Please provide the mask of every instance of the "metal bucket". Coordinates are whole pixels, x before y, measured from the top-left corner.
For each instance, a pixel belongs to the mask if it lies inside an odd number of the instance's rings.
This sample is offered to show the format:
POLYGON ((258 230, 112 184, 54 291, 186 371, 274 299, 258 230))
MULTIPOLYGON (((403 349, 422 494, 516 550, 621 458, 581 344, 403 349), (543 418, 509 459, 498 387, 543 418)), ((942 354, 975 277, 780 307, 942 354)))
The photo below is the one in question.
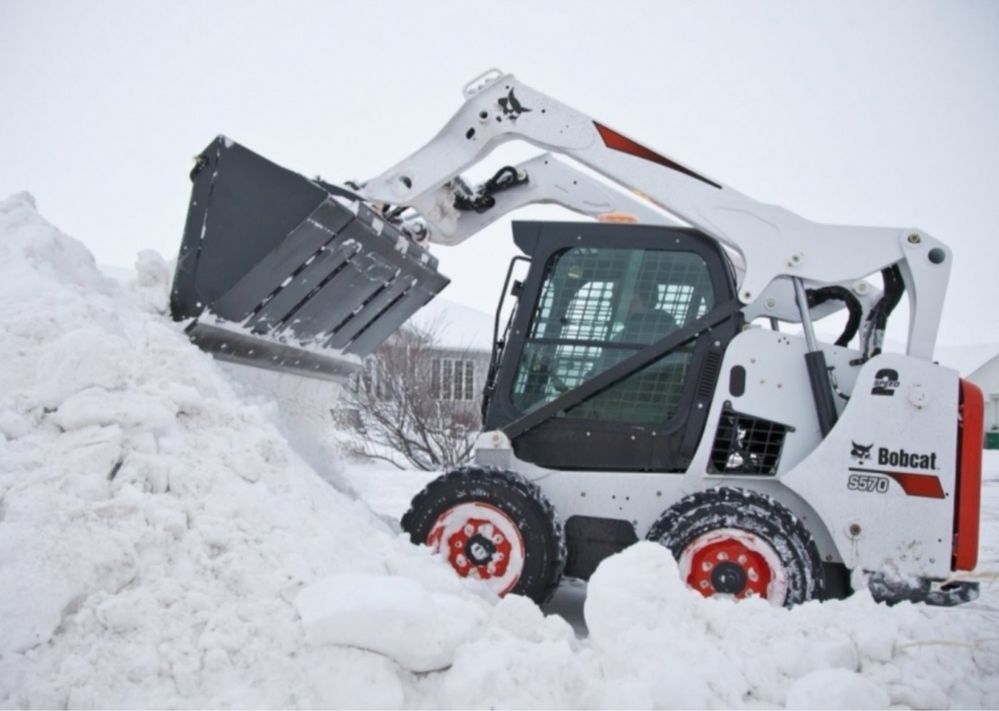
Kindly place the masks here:
POLYGON ((193 189, 171 294, 171 312, 176 320, 197 319, 187 328, 193 342, 219 358, 274 370, 339 380, 358 367, 359 359, 371 352, 450 282, 437 271, 437 260, 380 217, 362 201, 347 198, 344 191, 284 169, 221 135, 203 151, 192 174, 193 189))

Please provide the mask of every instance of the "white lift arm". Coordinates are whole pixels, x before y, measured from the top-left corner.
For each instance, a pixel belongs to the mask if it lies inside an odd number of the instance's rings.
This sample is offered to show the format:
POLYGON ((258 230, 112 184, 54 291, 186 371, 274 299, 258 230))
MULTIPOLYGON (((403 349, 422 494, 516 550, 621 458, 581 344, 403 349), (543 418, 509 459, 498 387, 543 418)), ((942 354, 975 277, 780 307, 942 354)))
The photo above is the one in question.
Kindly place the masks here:
POLYGON ((623 210, 655 224, 669 221, 641 200, 611 189, 545 154, 517 167, 528 172, 529 180, 494 195, 496 205, 482 212, 455 208, 455 179, 505 141, 521 140, 577 161, 708 234, 741 255, 745 265, 738 282, 738 298, 748 306, 772 292, 771 285, 796 276, 811 285, 849 284, 858 286, 866 278, 896 264, 900 269, 910 300, 908 354, 928 360, 932 359, 950 268, 949 247, 918 229, 826 225, 812 222, 778 206, 761 203, 628 138, 584 114, 494 69, 473 80, 464 90, 465 104, 428 144, 386 172, 361 185, 361 194, 370 201, 413 207, 426 221, 425 237, 442 244, 457 244, 512 209, 536 202, 553 202, 590 216, 623 210))

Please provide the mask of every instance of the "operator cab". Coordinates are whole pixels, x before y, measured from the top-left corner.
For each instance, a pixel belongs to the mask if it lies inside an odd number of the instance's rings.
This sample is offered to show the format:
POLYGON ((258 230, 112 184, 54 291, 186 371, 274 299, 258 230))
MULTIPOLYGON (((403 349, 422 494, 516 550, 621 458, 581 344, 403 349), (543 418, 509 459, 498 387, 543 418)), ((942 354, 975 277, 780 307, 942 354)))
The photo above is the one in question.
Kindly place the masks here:
POLYGON ((590 223, 514 222, 514 241, 532 262, 504 339, 496 344, 493 372, 486 387, 485 428, 505 430, 519 458, 548 468, 567 469, 683 472, 699 441, 718 376, 724 348, 741 326, 731 265, 717 243, 696 230, 663 226, 590 223))

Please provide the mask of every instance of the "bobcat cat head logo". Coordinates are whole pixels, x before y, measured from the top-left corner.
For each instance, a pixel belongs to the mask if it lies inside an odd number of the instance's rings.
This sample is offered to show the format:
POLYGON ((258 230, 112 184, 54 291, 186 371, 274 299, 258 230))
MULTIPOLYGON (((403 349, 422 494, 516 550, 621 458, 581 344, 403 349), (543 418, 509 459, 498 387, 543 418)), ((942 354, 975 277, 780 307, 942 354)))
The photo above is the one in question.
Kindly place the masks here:
POLYGON ((871 458, 871 451, 874 445, 872 444, 864 446, 859 444, 854 441, 851 441, 852 445, 851 456, 858 460, 858 464, 862 464, 871 458))
POLYGON ((533 110, 523 106, 515 96, 512 88, 506 97, 499 98, 498 102, 502 111, 504 116, 508 118, 513 122, 523 113, 530 112, 533 110))

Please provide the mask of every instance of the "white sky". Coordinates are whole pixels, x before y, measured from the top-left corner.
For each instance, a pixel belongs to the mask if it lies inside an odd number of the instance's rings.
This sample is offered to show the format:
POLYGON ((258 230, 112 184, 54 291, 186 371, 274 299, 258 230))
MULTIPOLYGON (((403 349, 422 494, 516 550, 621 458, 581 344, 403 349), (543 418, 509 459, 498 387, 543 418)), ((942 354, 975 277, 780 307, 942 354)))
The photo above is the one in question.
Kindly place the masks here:
MULTIPOLYGON (((427 141, 460 105, 462 84, 493 65, 757 199, 782 205, 809 218, 830 223, 921 227, 953 247, 955 259, 940 341, 950 345, 999 339, 999 2, 698 3, 636 2, 341 2, 50 2, 0 0, 0 196, 29 189, 48 219, 88 244, 102 264, 130 265, 139 249, 153 248, 172 259, 179 245, 188 200, 190 159, 220 132, 287 167, 334 181, 371 178, 427 141)), ((514 251, 506 219, 458 248, 434 248, 452 282, 445 297, 491 313, 508 261, 514 251)), ((552 208, 537 208, 517 217, 564 216, 552 208)))

